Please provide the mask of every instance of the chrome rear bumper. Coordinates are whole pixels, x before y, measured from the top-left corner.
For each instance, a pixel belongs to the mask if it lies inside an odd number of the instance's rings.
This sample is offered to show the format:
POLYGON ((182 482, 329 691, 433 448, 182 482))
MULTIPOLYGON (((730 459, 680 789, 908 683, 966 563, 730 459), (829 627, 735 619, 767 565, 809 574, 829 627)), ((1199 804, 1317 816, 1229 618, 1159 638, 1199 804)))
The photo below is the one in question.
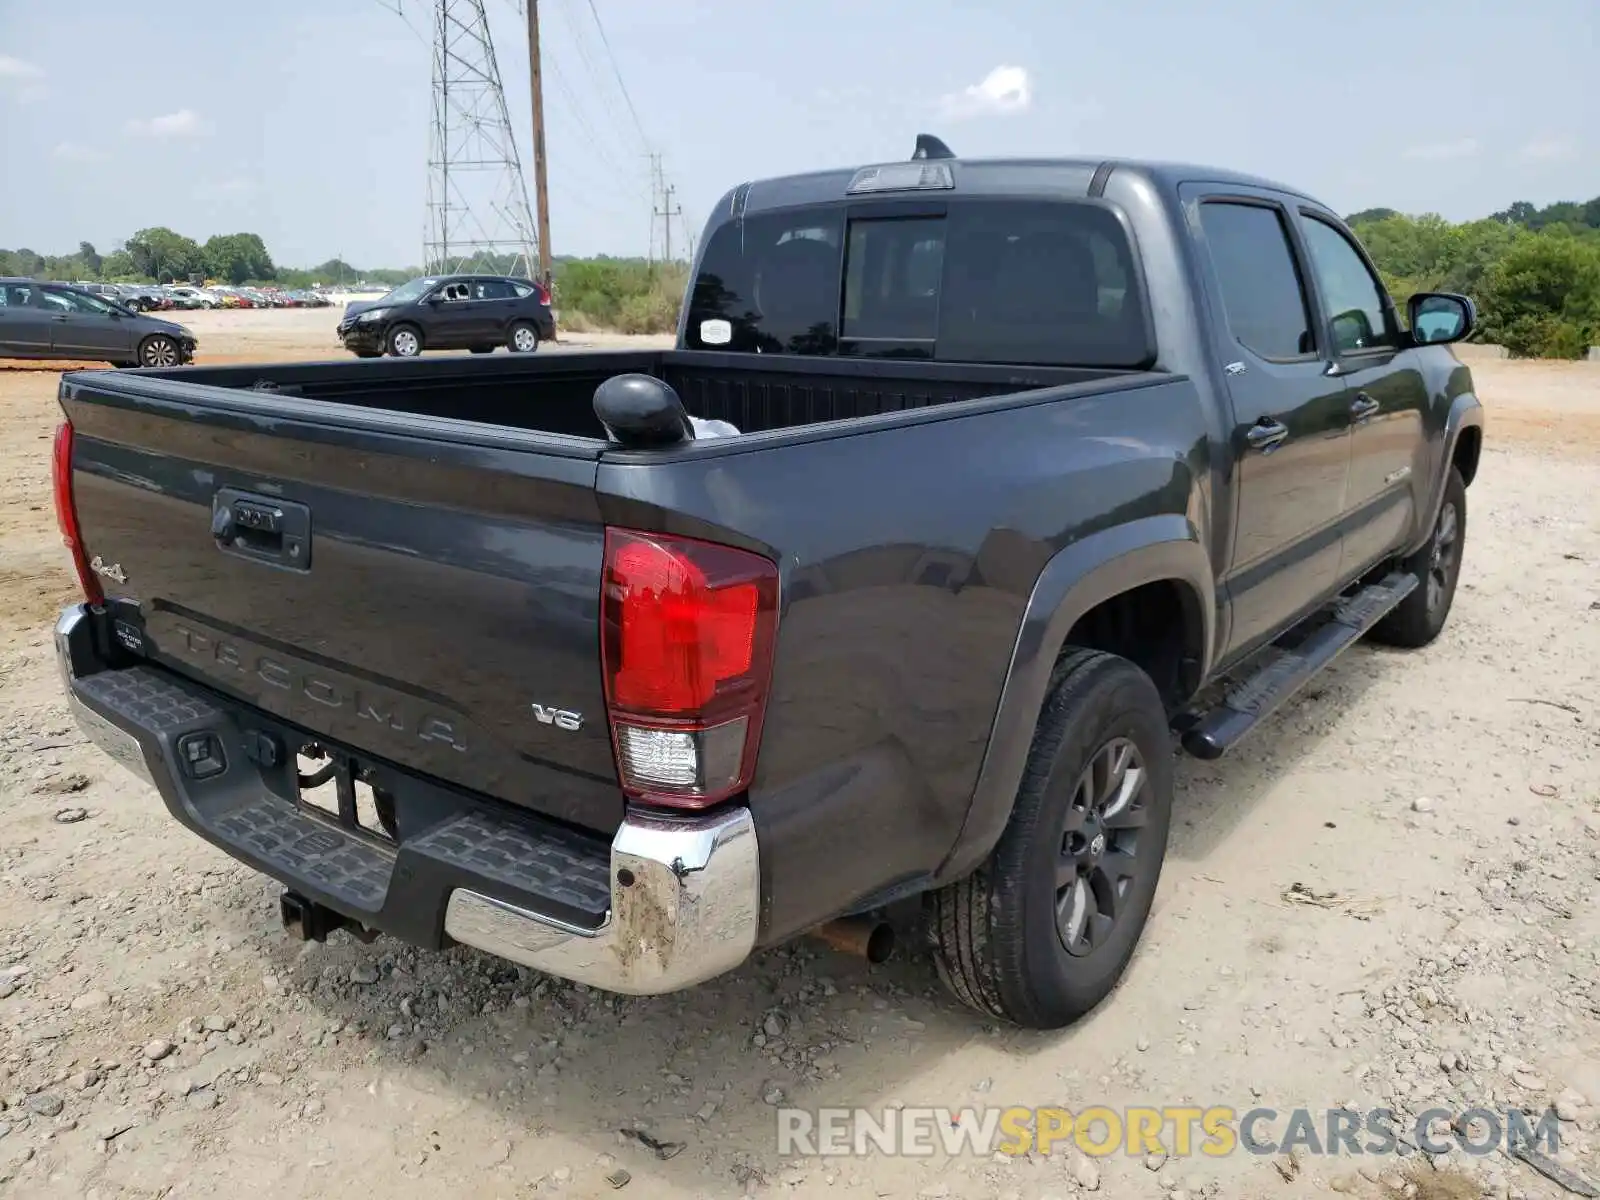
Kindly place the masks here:
POLYGON ((755 833, 749 811, 741 808, 723 815, 679 822, 631 814, 618 831, 611 847, 612 907, 600 930, 586 931, 551 923, 538 915, 466 889, 453 890, 446 910, 445 931, 454 940, 551 974, 626 994, 657 994, 680 989, 729 971, 747 958, 755 943, 759 914, 759 871, 755 833))
MULTIPOLYGON (((596 928, 585 928, 496 896, 497 879, 472 873, 473 847, 459 848, 485 821, 448 821, 380 850, 340 831, 266 789, 258 768, 242 754, 229 754, 227 771, 196 786, 177 762, 173 739, 203 730, 230 748, 259 714, 243 705, 145 665, 114 673, 96 652, 92 612, 80 604, 63 611, 54 630, 58 662, 71 711, 89 742, 156 787, 171 815, 200 836, 293 889, 363 924, 424 945, 442 945, 437 914, 443 908, 443 937, 551 974, 622 994, 674 992, 731 970, 748 957, 757 940, 760 917, 759 855, 754 824, 747 808, 682 818, 630 810, 610 845, 609 911, 596 928), (332 889, 329 861, 369 883, 377 901, 363 905, 332 889), (456 843, 447 871, 437 870, 442 841, 456 843), (247 810, 255 830, 240 835, 239 811, 247 810)), ((494 855, 511 843, 527 862, 559 860, 540 839, 540 823, 500 809, 494 855)))

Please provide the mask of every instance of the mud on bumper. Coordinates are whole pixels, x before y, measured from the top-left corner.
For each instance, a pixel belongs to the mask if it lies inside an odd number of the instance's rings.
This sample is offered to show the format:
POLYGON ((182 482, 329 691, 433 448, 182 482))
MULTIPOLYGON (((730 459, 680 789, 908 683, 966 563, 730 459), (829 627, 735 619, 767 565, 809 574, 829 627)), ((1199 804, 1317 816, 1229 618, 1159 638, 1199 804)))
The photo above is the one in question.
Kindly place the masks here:
POLYGON ((274 756, 270 746, 293 746, 309 736, 146 662, 112 669, 105 625, 84 605, 62 612, 54 632, 57 655, 71 710, 90 742, 155 787, 175 819, 228 854, 361 925, 431 949, 456 941, 545 972, 615 992, 644 995, 674 991, 727 972, 746 958, 756 942, 759 919, 759 865, 754 827, 748 809, 682 819, 630 811, 610 843, 487 801, 468 801, 420 778, 412 781, 430 817, 389 842, 346 829, 297 801, 292 750, 274 756))

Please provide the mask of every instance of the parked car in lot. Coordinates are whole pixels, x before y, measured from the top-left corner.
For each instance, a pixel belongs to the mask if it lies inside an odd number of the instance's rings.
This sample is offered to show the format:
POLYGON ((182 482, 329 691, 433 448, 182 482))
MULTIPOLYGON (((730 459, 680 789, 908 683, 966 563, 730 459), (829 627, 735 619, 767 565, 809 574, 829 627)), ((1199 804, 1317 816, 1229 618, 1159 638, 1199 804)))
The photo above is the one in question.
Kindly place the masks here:
POLYGON ((218 307, 218 300, 214 295, 202 289, 189 286, 171 286, 164 290, 173 298, 175 307, 186 309, 213 309, 218 307))
MULTIPOLYGON (((921 896, 936 966, 955 995, 988 1017, 1057 1028, 1107 997, 1133 955, 1156 893, 1173 815, 1174 743, 1203 760, 1226 753, 1360 638, 1419 649, 1444 629, 1457 585, 1484 421, 1471 374, 1449 347, 1473 332, 1473 302, 1449 293, 1412 296, 1404 322, 1366 253, 1336 213, 1291 187, 1211 168, 1086 160, 963 162, 925 141, 916 160, 744 183, 718 200, 699 246, 673 350, 413 362, 280 364, 65 376, 56 501, 84 595, 55 626, 60 670, 85 735, 149 780, 177 822, 285 885, 283 923, 304 938, 346 926, 436 947, 459 943, 614 992, 671 992, 733 969, 753 952, 826 925, 873 953, 876 913, 921 896), (733 422, 731 436, 697 437, 705 419, 733 422)), ((426 278, 388 296, 358 345, 376 345, 455 305, 456 278, 426 278)))
POLYGON ((191 362, 198 340, 187 327, 165 320, 142 316, 117 303, 76 288, 26 279, 0 279, 0 356, 24 358, 56 358, 104 361, 116 366, 171 367, 191 362))
POLYGON ((173 308, 172 298, 153 285, 132 285, 123 294, 121 305, 137 312, 149 312, 173 308))
POLYGON ((502 345, 514 353, 530 353, 556 335, 548 294, 542 286, 526 279, 481 275, 440 275, 409 280, 376 301, 350 302, 336 330, 343 345, 359 357, 376 357, 386 353, 398 357, 413 357, 427 350, 468 349, 482 355, 502 345))

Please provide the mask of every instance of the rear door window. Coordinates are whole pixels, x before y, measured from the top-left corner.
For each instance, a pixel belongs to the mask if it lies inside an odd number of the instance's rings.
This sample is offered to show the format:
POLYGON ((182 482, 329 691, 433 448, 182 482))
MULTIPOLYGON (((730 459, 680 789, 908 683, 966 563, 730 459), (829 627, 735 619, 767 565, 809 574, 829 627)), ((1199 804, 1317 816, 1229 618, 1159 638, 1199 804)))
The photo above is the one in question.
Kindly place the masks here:
POLYGON ((1206 201, 1200 205, 1200 219, 1209 256, 1221 293, 1230 332, 1239 343, 1267 360, 1286 360, 1310 355, 1315 350, 1307 302, 1283 214, 1274 206, 1227 201, 1206 201))
POLYGON ((1105 207, 1084 203, 1005 200, 950 203, 947 216, 873 216, 868 206, 848 218, 841 209, 758 214, 717 228, 707 246, 691 296, 685 343, 691 348, 770 353, 919 358, 961 362, 1136 367, 1153 362, 1154 353, 1131 245, 1117 217, 1105 207))

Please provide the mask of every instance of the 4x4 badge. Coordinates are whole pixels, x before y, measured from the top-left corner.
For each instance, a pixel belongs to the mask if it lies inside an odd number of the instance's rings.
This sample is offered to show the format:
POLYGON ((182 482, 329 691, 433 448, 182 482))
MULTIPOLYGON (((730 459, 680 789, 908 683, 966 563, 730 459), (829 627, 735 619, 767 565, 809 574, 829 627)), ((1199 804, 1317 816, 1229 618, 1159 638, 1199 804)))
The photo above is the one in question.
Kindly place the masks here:
POLYGON ((91 569, 96 573, 120 584, 125 583, 128 578, 119 563, 106 564, 98 554, 90 562, 91 569))

